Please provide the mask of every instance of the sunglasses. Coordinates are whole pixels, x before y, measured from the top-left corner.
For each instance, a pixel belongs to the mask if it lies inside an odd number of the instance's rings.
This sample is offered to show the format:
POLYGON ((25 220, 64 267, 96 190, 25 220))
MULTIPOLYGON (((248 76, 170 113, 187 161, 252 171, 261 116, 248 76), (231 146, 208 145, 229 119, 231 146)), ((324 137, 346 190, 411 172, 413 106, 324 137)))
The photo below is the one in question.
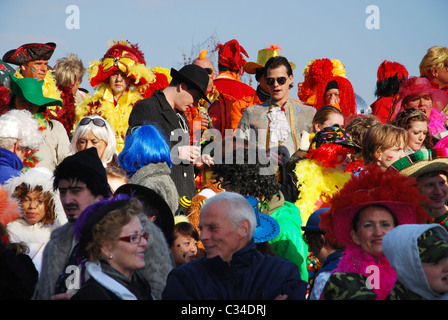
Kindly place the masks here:
POLYGON ((213 69, 211 68, 203 68, 207 71, 208 75, 211 75, 213 73, 213 69))
POLYGON ((106 125, 105 121, 103 119, 95 118, 94 119, 90 118, 84 118, 80 121, 79 125, 86 125, 90 123, 91 122, 93 122, 93 124, 99 127, 105 127, 106 125))
POLYGON ((284 85, 286 83, 287 79, 286 77, 280 77, 276 78, 268 78, 267 77, 266 82, 268 86, 272 86, 275 84, 276 80, 279 85, 284 85))

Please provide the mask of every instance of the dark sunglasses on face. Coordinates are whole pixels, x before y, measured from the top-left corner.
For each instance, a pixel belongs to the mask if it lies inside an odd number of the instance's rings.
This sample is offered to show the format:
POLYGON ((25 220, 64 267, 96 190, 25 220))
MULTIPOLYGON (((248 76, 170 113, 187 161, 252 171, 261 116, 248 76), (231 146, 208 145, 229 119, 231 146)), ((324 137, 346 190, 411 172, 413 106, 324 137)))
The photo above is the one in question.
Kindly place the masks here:
POLYGON ((286 83, 287 79, 286 77, 280 77, 276 78, 268 78, 267 77, 266 82, 268 86, 272 86, 275 84, 276 80, 279 85, 284 85, 286 83))
POLYGON ((91 122, 95 123, 93 124, 99 127, 105 127, 106 125, 105 121, 103 119, 95 118, 94 119, 90 118, 83 118, 80 122, 79 124, 82 125, 86 125, 90 123, 91 122))
POLYGON ((207 71, 208 75, 211 75, 213 73, 213 69, 211 68, 203 68, 207 71))

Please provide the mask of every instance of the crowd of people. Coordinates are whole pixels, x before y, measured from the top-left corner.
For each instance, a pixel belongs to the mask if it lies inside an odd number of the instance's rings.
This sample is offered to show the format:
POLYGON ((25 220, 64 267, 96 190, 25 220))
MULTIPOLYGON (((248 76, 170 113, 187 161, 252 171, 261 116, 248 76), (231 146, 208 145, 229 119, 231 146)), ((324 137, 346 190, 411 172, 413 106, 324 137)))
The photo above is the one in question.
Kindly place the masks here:
POLYGON ((81 59, 73 52, 50 66, 49 61, 57 47, 55 43, 28 43, 4 53, 0 67, 7 74, 0 86, 0 295, 1 299, 48 300, 447 300, 448 292, 448 47, 433 46, 421 60, 419 76, 411 76, 402 64, 385 60, 379 65, 375 93, 378 100, 370 102, 370 112, 359 114, 355 92, 341 60, 324 58, 312 59, 301 75, 293 74, 298 65, 280 53, 281 48, 274 44, 259 50, 256 61, 247 61, 249 55, 235 38, 217 46, 219 60, 216 69, 204 49, 196 59, 180 68, 149 67, 139 46, 123 40, 112 42, 103 55, 86 69, 81 59), (255 89, 240 79, 244 72, 255 76, 257 85, 255 89), (93 91, 82 89, 82 80, 86 72, 93 91), (289 95, 295 79, 299 78, 297 98, 289 95))

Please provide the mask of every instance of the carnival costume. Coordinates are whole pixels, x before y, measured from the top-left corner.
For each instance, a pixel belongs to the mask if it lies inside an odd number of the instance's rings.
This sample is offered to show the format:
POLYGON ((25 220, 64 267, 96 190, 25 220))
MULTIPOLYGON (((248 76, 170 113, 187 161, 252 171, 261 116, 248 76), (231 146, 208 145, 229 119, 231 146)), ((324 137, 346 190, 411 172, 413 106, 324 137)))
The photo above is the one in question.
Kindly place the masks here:
POLYGON ((329 210, 320 214, 321 219, 320 226, 326 231, 325 238, 331 244, 337 244, 345 248, 338 266, 328 281, 323 293, 325 299, 329 299, 331 293, 331 299, 340 299, 349 292, 353 284, 349 282, 340 283, 337 275, 341 273, 353 273, 370 276, 372 266, 377 266, 379 278, 375 280, 376 284, 371 288, 376 294, 376 299, 381 300, 385 299, 389 294, 396 281, 396 273, 384 255, 376 258, 363 250, 360 245, 356 244, 352 239, 353 221, 356 214, 366 207, 377 204, 387 207, 396 219, 398 225, 407 224, 418 224, 426 222, 427 216, 422 204, 426 198, 419 193, 415 179, 404 176, 397 172, 389 171, 383 172, 379 165, 370 165, 349 180, 340 191, 333 195, 329 202, 329 210))
POLYGON ((218 65, 223 66, 235 71, 220 71, 218 75, 214 80, 214 84, 219 94, 218 100, 213 103, 209 110, 209 113, 215 128, 220 131, 222 136, 224 136, 225 129, 231 129, 231 110, 233 102, 246 96, 252 95, 255 91, 252 87, 244 83, 240 80, 240 76, 244 74, 244 65, 247 63, 243 56, 249 57, 244 48, 240 45, 236 39, 232 39, 224 44, 220 44, 214 49, 219 51, 218 65))
POLYGON ((403 81, 408 80, 408 71, 402 64, 395 62, 384 60, 378 68, 377 74, 376 95, 378 99, 370 105, 373 114, 383 123, 387 123, 387 119, 391 108, 394 95, 398 92, 399 87, 403 81))
MULTIPOLYGON (((67 86, 57 85, 54 76, 54 70, 48 70, 43 81, 42 90, 44 96, 53 99, 62 100, 62 105, 49 106, 46 111, 48 118, 58 120, 64 127, 69 136, 75 121, 75 100, 70 88, 67 86)), ((51 57, 56 47, 55 43, 50 42, 45 44, 35 43, 30 43, 9 51, 4 55, 3 60, 9 63, 20 66, 34 60, 49 60, 51 57)), ((15 71, 14 76, 19 79, 23 78, 20 67, 15 71)), ((3 108, 2 113, 8 111, 3 108)))
POLYGON ((300 210, 303 223, 306 224, 310 215, 315 211, 321 207, 328 207, 326 203, 331 196, 342 188, 347 181, 351 178, 353 172, 363 165, 359 163, 352 163, 346 167, 344 171, 336 169, 336 165, 342 163, 348 154, 353 153, 359 148, 351 139, 350 135, 346 132, 345 128, 335 125, 324 129, 316 134, 310 135, 311 144, 308 152, 303 159, 298 160, 293 171, 294 177, 294 181, 299 192, 299 196, 295 203, 300 210))
POLYGON ((139 101, 152 95, 156 89, 164 89, 169 83, 168 78, 161 68, 151 70, 146 64, 143 53, 139 49, 137 44, 131 44, 127 41, 122 40, 120 41, 114 41, 102 59, 97 60, 90 64, 88 71, 90 84, 98 90, 93 95, 89 94, 85 97, 84 103, 76 109, 76 126, 83 117, 90 115, 97 114, 103 117, 111 124, 115 131, 117 142, 117 151, 119 152, 123 149, 124 141, 128 127, 128 119, 134 105, 139 101), (114 94, 109 82, 109 78, 115 71, 121 71, 125 73, 127 77, 131 79, 130 87, 123 94, 118 101, 114 101, 114 94))

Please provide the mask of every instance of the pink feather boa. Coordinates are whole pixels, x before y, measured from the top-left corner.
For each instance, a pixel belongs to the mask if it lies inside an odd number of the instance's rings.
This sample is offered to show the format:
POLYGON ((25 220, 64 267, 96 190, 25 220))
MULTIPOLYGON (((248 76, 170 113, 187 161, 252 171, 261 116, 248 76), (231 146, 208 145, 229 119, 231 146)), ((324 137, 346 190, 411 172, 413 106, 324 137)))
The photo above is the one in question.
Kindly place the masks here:
POLYGON ((432 108, 431 111, 429 118, 428 128, 432 135, 434 135, 442 131, 446 130, 445 121, 446 123, 447 117, 447 116, 435 108, 432 108))
POLYGON ((337 268, 332 272, 352 272, 359 273, 368 277, 374 274, 371 272, 367 272, 368 266, 374 265, 378 267, 380 276, 379 288, 372 288, 377 295, 377 300, 383 300, 388 296, 396 281, 396 273, 389 263, 386 257, 384 256, 378 261, 377 259, 363 251, 360 246, 355 245, 351 245, 346 247, 337 268))

